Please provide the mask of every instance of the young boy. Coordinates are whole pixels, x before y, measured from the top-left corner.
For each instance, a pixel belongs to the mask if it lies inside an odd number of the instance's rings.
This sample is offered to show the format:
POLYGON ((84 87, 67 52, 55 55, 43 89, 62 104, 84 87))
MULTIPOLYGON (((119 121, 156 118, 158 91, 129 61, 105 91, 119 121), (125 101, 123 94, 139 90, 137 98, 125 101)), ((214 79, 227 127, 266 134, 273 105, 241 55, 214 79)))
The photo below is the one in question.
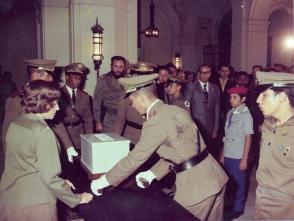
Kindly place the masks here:
POLYGON ((229 220, 236 218, 242 214, 244 210, 245 205, 246 193, 246 177, 247 173, 246 170, 248 166, 247 163, 251 142, 253 131, 253 120, 248 108, 245 104, 246 96, 248 89, 243 86, 238 86, 227 90, 230 95, 230 101, 232 108, 228 113, 226 119, 225 128, 224 147, 222 152, 220 161, 224 166, 226 170, 229 174, 232 180, 231 180, 236 186, 236 190, 233 195, 233 210, 225 214, 224 218, 229 220))

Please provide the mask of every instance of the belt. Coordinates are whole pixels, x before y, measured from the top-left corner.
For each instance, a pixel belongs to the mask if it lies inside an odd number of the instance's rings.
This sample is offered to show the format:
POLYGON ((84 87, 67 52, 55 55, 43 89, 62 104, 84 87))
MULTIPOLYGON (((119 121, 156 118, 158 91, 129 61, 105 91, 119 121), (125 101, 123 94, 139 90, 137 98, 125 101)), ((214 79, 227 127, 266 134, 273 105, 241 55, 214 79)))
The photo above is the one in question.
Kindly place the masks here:
POLYGON ((79 125, 83 122, 81 121, 76 121, 78 122, 68 123, 64 122, 64 126, 67 127, 74 127, 79 125))
POLYGON ((140 125, 134 122, 130 121, 127 120, 126 123, 127 125, 136 129, 142 130, 140 129, 142 129, 142 125, 140 125))
POLYGON ((208 154, 208 152, 206 149, 199 154, 195 156, 194 156, 187 160, 179 164, 175 164, 172 168, 172 169, 175 173, 179 173, 189 169, 195 166, 200 163, 207 158, 208 154))

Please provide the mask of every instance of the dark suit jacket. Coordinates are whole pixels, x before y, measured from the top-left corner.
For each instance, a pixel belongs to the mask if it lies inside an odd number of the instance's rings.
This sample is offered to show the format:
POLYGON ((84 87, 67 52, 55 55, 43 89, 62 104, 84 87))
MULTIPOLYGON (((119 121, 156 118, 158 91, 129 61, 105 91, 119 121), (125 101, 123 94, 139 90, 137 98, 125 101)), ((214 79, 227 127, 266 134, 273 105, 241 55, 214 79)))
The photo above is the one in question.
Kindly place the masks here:
POLYGON ((228 111, 231 109, 230 100, 230 96, 227 92, 228 90, 236 85, 234 81, 230 79, 227 81, 223 92, 222 89, 219 79, 220 78, 218 78, 211 82, 214 84, 217 86, 218 86, 220 92, 221 106, 221 111, 223 120, 225 121, 226 116, 228 111))
POLYGON ((211 137, 214 132, 218 132, 220 124, 220 92, 217 86, 213 84, 209 83, 208 86, 208 104, 204 103, 205 97, 201 86, 199 81, 195 82, 195 83, 188 85, 185 95, 186 99, 190 102, 191 114, 193 118, 200 130, 205 130, 201 132, 204 137, 207 132, 211 137))

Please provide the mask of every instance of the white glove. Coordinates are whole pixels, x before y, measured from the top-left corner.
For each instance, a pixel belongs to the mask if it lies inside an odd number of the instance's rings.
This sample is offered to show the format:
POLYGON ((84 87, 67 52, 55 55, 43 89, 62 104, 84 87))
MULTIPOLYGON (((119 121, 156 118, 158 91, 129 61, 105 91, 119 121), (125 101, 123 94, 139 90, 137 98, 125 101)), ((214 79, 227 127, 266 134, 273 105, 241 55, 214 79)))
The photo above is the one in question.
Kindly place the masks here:
POLYGON ((67 151, 68 161, 72 163, 73 163, 73 158, 74 156, 78 156, 78 154, 74 147, 72 146, 68 148, 67 147, 67 151))
POLYGON ((103 194, 101 193, 99 193, 98 190, 102 190, 104 188, 109 186, 110 185, 105 176, 104 174, 103 176, 102 176, 98 179, 97 180, 93 180, 91 183, 91 189, 94 194, 98 196, 103 194))
POLYGON ((140 172, 140 173, 136 175, 136 182, 137 186, 139 186, 141 188, 146 188, 145 184, 144 186, 144 181, 149 183, 148 184, 150 185, 152 181, 156 178, 155 174, 150 170, 144 172, 140 172))

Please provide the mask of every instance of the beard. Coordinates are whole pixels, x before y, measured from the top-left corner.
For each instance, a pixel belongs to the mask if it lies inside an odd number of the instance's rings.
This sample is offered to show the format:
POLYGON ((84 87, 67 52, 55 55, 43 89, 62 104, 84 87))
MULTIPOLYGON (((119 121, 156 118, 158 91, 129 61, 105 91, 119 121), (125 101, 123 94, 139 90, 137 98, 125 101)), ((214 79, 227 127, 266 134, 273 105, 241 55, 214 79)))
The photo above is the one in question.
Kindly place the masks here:
POLYGON ((112 71, 113 76, 117 79, 118 79, 122 77, 124 77, 125 72, 124 71, 122 72, 116 72, 112 71))

